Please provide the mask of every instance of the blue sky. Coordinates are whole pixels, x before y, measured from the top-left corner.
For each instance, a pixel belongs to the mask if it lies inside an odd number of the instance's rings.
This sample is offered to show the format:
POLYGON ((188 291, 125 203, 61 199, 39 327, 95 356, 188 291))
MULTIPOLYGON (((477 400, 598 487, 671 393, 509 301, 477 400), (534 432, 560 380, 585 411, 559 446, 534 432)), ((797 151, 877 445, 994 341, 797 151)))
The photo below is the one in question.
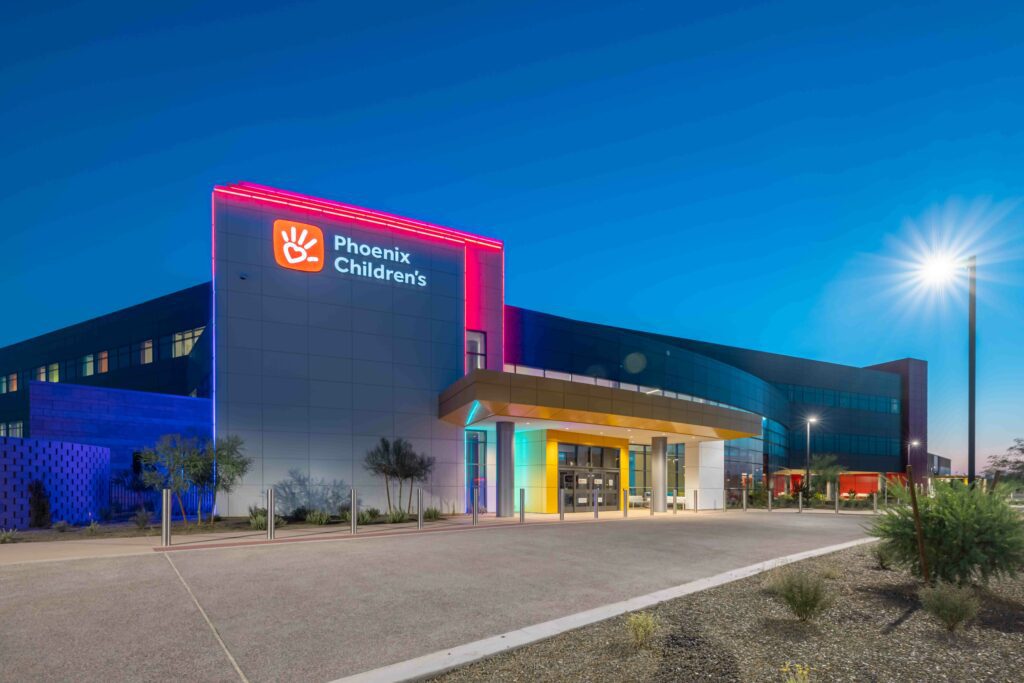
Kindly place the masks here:
POLYGON ((943 301, 914 295, 900 285, 901 268, 919 249, 915 240, 965 243, 982 257, 979 321, 979 456, 1002 450, 1024 432, 1024 295, 1024 166, 1024 8, 1013 3, 761 3, 589 3, 73 3, 9 8, 0 35, 0 189, 3 314, 0 345, 208 279, 209 192, 214 183, 245 179, 426 219, 502 238, 507 244, 507 302, 573 317, 856 365, 913 355, 930 361, 931 450, 963 460, 966 449, 966 302, 954 292, 943 301))

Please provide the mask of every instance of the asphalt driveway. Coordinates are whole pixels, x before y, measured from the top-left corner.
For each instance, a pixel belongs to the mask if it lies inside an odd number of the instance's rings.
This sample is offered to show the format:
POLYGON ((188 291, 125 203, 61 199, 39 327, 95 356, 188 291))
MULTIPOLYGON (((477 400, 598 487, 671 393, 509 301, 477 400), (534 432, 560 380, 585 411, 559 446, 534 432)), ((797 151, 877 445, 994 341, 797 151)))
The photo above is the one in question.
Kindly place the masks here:
POLYGON ((48 562, 0 567, 0 680, 111 680, 326 681, 775 558, 863 537, 865 516, 740 512, 472 529, 417 535, 178 552, 126 557, 48 562))

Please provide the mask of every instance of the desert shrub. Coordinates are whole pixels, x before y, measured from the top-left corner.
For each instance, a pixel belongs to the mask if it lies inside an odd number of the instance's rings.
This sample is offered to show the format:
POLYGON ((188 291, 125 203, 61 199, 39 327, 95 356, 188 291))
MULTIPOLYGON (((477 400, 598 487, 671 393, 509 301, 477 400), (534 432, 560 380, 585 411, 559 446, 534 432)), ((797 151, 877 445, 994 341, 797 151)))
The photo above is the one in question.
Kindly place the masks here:
POLYGON ((366 525, 372 524, 377 518, 372 516, 366 511, 360 511, 357 516, 357 524, 361 526, 366 525))
POLYGON ((387 522, 393 524, 407 522, 409 517, 405 510, 397 509, 392 509, 387 516, 387 522))
MULTIPOLYGON (((250 527, 255 530, 266 530, 267 526, 267 509, 256 505, 248 507, 250 527)), ((275 527, 281 527, 286 525, 286 520, 279 515, 275 515, 275 527)))
POLYGON ((351 514, 349 510, 344 509, 339 512, 339 516, 341 523, 346 524, 350 523, 351 519, 351 514))
POLYGON ((878 568, 882 570, 888 570, 892 568, 896 562, 896 558, 891 548, 885 542, 880 542, 874 544, 871 550, 871 554, 875 561, 878 568))
POLYGON ((442 513, 440 509, 436 507, 426 507, 423 514, 425 520, 431 521, 435 521, 441 519, 442 513))
POLYGON ((811 679, 810 676, 810 666, 797 663, 788 663, 781 668, 784 683, 809 683, 811 679))
POLYGON ((833 562, 826 562, 818 566, 818 575, 824 579, 835 580, 841 578, 841 571, 839 566, 833 562))
POLYGON ((305 517, 305 521, 310 524, 319 525, 325 525, 329 523, 331 518, 330 513, 322 510, 310 510, 305 517))
MULTIPOLYGON (((991 577, 1013 576, 1019 573, 1024 562, 1024 522, 1010 505, 1004 491, 986 493, 979 487, 968 487, 958 482, 937 482, 932 496, 917 496, 927 561, 932 579, 963 585, 975 582, 987 582, 991 577)), ((892 552, 895 564, 907 567, 916 574, 921 574, 914 519, 910 504, 889 507, 876 520, 870 533, 882 539, 892 552)), ((893 482, 889 489, 900 501, 909 503, 909 491, 893 482)))
POLYGON ((770 579, 769 588, 793 613, 801 621, 809 621, 826 610, 831 601, 825 583, 820 576, 803 569, 791 568, 779 571, 770 579))
POLYGON ((295 508, 294 508, 289 516, 295 521, 309 521, 309 516, 311 512, 315 512, 317 510, 312 510, 304 506, 300 506, 295 508))
POLYGON ((13 529, 0 529, 0 544, 4 544, 13 543, 17 542, 18 538, 18 534, 17 530, 12 528, 13 529))
POLYGON ((49 495, 42 481, 37 479, 30 482, 28 487, 29 499, 29 526, 37 528, 48 528, 51 524, 51 515, 49 495))
POLYGON ((96 520, 92 520, 86 528, 86 533, 89 535, 96 535, 100 532, 101 528, 100 524, 96 520))
POLYGON ((979 610, 979 603, 972 588, 940 583, 933 587, 924 587, 919 594, 922 605, 927 613, 942 623, 948 631, 952 632, 975 617, 979 610))
POLYGON ((63 533, 69 530, 71 526, 68 522, 64 520, 57 521, 59 522, 54 523, 52 528, 58 532, 63 533))
POLYGON ((637 648, 643 648, 647 646, 658 627, 660 622, 657 616, 649 612, 634 612, 626 616, 626 628, 632 642, 637 648))
POLYGON ((363 511, 372 521, 377 519, 382 515, 379 509, 374 507, 370 507, 363 511))
POLYGON ((144 508, 140 508, 132 518, 132 520, 138 529, 145 529, 149 527, 151 522, 151 513, 144 508))

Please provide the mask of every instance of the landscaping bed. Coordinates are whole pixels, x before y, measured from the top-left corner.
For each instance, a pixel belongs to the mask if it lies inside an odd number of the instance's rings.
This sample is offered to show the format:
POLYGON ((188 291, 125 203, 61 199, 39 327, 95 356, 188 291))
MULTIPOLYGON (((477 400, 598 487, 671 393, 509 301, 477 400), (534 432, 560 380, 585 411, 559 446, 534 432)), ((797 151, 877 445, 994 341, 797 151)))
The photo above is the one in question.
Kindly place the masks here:
POLYGON ((809 622, 798 621, 769 587, 774 578, 771 572, 670 601, 647 610, 657 618, 657 627, 645 647, 633 643, 626 616, 611 619, 472 664, 432 679, 453 683, 461 681, 902 681, 1024 681, 1024 576, 994 582, 976 592, 981 606, 977 618, 953 635, 919 606, 919 581, 904 571, 879 569, 870 544, 794 564, 823 577, 832 602, 825 612, 809 622), (794 676, 797 665, 809 667, 808 678, 794 676))

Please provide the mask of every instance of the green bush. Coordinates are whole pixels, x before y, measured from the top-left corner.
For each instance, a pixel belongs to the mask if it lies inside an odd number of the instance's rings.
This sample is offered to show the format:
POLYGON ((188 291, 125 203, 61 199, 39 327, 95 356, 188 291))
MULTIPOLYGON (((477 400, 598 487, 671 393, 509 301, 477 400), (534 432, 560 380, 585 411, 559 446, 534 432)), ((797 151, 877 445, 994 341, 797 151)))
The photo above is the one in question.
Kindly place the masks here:
POLYGON ((53 529, 61 533, 68 531, 71 526, 66 520, 61 520, 53 524, 53 529))
POLYGON ((330 513, 322 510, 311 510, 306 514, 305 519, 306 523, 317 525, 325 525, 330 523, 331 517, 330 513))
MULTIPOLYGON (((962 585, 977 582, 987 582, 991 577, 1016 576, 1024 563, 1024 522, 1010 505, 1004 491, 986 493, 979 487, 968 487, 958 482, 936 482, 933 496, 917 496, 926 556, 932 579, 962 585)), ((876 520, 870 532, 881 539, 891 552, 895 563, 921 575, 914 519, 911 507, 907 504, 889 507, 876 520)), ((901 502, 909 502, 909 490, 892 483, 889 488, 901 502)))
POLYGON ((392 524, 408 522, 409 516, 406 511, 399 509, 392 509, 387 516, 387 522, 392 524))
POLYGON ((351 519, 351 514, 349 510, 344 509, 339 512, 339 517, 342 524, 346 524, 350 523, 351 519))
POLYGON ((635 612, 626 616, 626 624, 627 630, 634 645, 638 648, 643 648, 647 646, 659 626, 660 621, 656 615, 648 612, 635 612))
POLYGON ((296 522, 301 521, 308 521, 309 514, 314 511, 304 506, 300 506, 293 509, 289 517, 296 522))
POLYGON ((12 528, 13 529, 0 529, 0 544, 14 543, 18 541, 18 534, 17 530, 12 528))
POLYGON ((941 583, 933 587, 924 587, 919 594, 922 605, 926 612, 941 622, 948 631, 952 632, 975 617, 979 610, 979 603, 972 588, 941 583))
POLYGON ((373 507, 369 507, 364 511, 367 516, 372 520, 378 519, 381 515, 380 509, 373 507))
POLYGON ((790 568, 778 571, 770 580, 769 589, 783 601, 800 621, 808 621, 825 611, 831 602, 825 583, 821 577, 803 569, 790 568))
POLYGON ((440 509, 436 507, 426 507, 423 514, 425 520, 430 521, 436 521, 442 519, 442 513, 440 509))
POLYGON ((51 524, 51 516, 49 496, 42 481, 40 480, 34 480, 29 483, 28 491, 29 495, 29 526, 36 528, 48 528, 51 524))
POLYGON ((149 527, 151 522, 151 513, 144 508, 140 508, 135 514, 132 519, 138 529, 145 529, 149 527))
POLYGON ((872 556, 875 560, 877 567, 882 570, 890 570, 896 563, 896 558, 890 547, 884 543, 880 542, 873 544, 871 551, 872 556))
MULTIPOLYGON (((266 530, 267 526, 267 509, 255 505, 249 507, 249 519, 250 527, 255 530, 266 530)), ((286 524, 286 520, 282 516, 275 515, 275 527, 281 527, 286 524)))
POLYGON ((92 520, 86 529, 86 533, 89 535, 96 535, 100 532, 101 528, 100 524, 96 520, 92 520))
POLYGON ((379 518, 368 511, 359 511, 357 518, 357 525, 363 526, 364 525, 368 525, 373 523, 379 518))

